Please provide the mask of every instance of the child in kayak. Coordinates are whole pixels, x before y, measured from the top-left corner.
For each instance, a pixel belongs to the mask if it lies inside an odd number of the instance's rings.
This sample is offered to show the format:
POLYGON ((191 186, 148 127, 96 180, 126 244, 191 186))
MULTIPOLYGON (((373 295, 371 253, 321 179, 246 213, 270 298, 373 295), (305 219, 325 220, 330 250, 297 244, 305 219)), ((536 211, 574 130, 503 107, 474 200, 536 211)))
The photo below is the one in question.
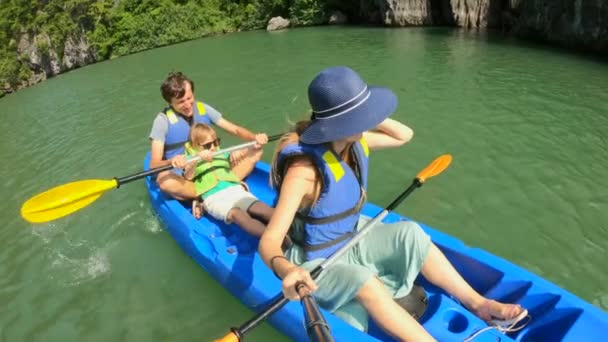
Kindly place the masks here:
MULTIPOLYGON (((234 222, 252 235, 257 237, 261 236, 265 228, 265 224, 261 222, 258 218, 267 222, 272 214, 273 209, 257 199, 246 187, 235 174, 232 169, 232 164, 247 152, 240 150, 213 156, 213 153, 219 150, 220 140, 212 127, 200 123, 195 125, 190 129, 189 140, 185 145, 185 152, 187 159, 199 155, 204 162, 189 162, 184 169, 184 179, 194 182, 197 198, 193 203, 193 214, 197 219, 201 217, 203 210, 215 219, 222 220, 228 224, 234 222)), ((252 147, 259 149, 264 141, 263 137, 256 135, 257 144, 252 147)))

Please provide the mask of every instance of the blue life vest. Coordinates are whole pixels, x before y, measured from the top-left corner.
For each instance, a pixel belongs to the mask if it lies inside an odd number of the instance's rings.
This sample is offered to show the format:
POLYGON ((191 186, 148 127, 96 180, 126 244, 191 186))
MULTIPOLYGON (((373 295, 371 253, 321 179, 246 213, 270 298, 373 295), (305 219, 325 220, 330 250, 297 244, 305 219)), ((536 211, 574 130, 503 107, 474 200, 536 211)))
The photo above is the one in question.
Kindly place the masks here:
POLYGON ((307 260, 319 258, 327 258, 353 237, 361 208, 365 202, 365 193, 367 185, 369 148, 364 138, 353 144, 349 152, 354 159, 356 167, 356 172, 329 148, 324 145, 291 144, 282 149, 276 160, 276 171, 282 180, 285 158, 304 154, 310 157, 320 173, 323 182, 319 197, 307 213, 298 212, 297 217, 304 222, 304 241, 298 241, 292 236, 293 242, 303 247, 307 260))
MULTIPOLYGON (((169 123, 168 131, 165 139, 163 159, 167 160, 179 154, 184 154, 184 144, 188 141, 189 133, 191 125, 184 117, 176 112, 171 107, 167 107, 163 112, 168 119, 169 123)), ((192 124, 201 123, 211 126, 212 122, 206 112, 204 103, 199 101, 195 101, 192 118, 192 124)))

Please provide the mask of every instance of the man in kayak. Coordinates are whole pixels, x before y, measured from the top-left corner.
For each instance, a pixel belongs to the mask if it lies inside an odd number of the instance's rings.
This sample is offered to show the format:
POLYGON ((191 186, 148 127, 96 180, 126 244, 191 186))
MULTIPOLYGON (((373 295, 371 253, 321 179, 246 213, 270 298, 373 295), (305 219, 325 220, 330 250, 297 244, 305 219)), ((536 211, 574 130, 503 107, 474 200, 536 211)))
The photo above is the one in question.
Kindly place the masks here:
MULTIPOLYGON (((265 223, 270 219, 273 209, 256 198, 246 187, 239 177, 232 171, 232 164, 239 151, 213 156, 220 146, 220 140, 213 129, 208 125, 197 123, 191 129, 188 141, 185 145, 186 158, 199 156, 204 162, 189 162, 184 169, 184 178, 194 183, 197 198, 202 198, 204 210, 211 216, 228 224, 234 222, 250 234, 257 237, 261 236, 265 228, 265 223)), ((198 219, 203 214, 196 198, 193 207, 193 215, 198 219)), ((254 149, 262 149, 259 143, 249 148, 254 149)), ((263 138, 257 135, 258 141, 263 138)))
MULTIPOLYGON (((151 148, 150 169, 171 164, 177 169, 181 169, 187 164, 184 155, 184 145, 188 139, 190 128, 194 123, 203 123, 209 125, 216 125, 231 134, 247 141, 255 140, 256 135, 250 131, 225 119, 222 114, 208 104, 196 100, 194 96, 194 82, 180 72, 171 72, 161 85, 161 95, 168 105, 165 109, 156 116, 149 137, 151 141, 151 148)), ((175 198, 181 200, 194 199, 196 195, 194 184, 183 177, 180 173, 175 170, 159 173, 157 179, 160 189, 175 198)), ((234 172, 239 179, 244 179, 253 169, 257 161, 261 159, 262 149, 248 149, 235 153, 234 172)), ((267 135, 263 133, 259 135, 261 143, 267 143, 267 135)))
POLYGON ((278 145, 271 172, 271 182, 280 192, 275 210, 259 242, 259 252, 264 261, 282 281, 284 295, 291 300, 299 299, 296 285, 303 282, 314 294, 320 305, 360 330, 367 330, 368 314, 388 334, 402 341, 433 341, 432 337, 398 302, 411 291, 415 280, 420 273, 430 282, 455 298, 473 313, 490 324, 503 325, 510 321, 520 321, 528 312, 519 305, 502 303, 484 297, 473 289, 462 277, 419 225, 411 221, 384 223, 348 250, 315 281, 308 272, 348 242, 368 220, 359 214, 366 201, 369 154, 375 150, 398 147, 410 141, 414 132, 405 125, 389 117, 397 107, 397 98, 390 89, 368 86, 355 71, 346 67, 333 67, 324 70, 315 77, 307 89, 312 112, 311 119, 297 123, 294 131, 284 136, 278 145), (284 252, 280 244, 288 234, 294 244, 284 252))

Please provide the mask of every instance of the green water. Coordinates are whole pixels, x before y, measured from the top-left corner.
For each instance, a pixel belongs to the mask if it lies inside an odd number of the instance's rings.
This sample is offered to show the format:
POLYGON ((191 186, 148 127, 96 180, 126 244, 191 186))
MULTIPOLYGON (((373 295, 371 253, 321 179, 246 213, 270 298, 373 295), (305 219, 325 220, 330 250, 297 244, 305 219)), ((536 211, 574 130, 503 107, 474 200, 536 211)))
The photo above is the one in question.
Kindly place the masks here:
MULTIPOLYGON (((0 235, 0 341, 167 341, 210 340, 251 317, 251 313, 219 286, 180 250, 152 213, 142 181, 108 193, 92 205, 62 220, 31 226, 19 217, 19 207, 28 197, 54 186, 76 180, 130 175, 142 169, 142 159, 149 146, 147 136, 156 112, 163 106, 158 87, 169 70, 182 70, 196 81, 196 95, 222 111, 227 118, 252 129, 272 134, 282 131, 289 121, 304 118, 307 84, 318 71, 327 66, 345 64, 357 69, 371 84, 390 86, 397 92, 401 105, 394 116, 415 129, 415 139, 404 148, 374 154, 371 168, 370 201, 385 206, 420 168, 441 153, 454 155, 453 166, 406 201, 398 211, 531 270, 607 311, 608 305, 608 277, 604 263, 608 242, 608 160, 606 134, 608 127, 608 66, 604 62, 540 46, 524 45, 497 36, 436 29, 311 28, 276 33, 250 32, 193 41, 108 61, 70 72, 1 99, 0 171, 3 200, 0 235)), ((253 331, 248 341, 286 340, 267 324, 253 331)), ((272 146, 268 148, 263 159, 270 161, 272 146)), ((229 144, 237 140, 223 136, 229 144)))

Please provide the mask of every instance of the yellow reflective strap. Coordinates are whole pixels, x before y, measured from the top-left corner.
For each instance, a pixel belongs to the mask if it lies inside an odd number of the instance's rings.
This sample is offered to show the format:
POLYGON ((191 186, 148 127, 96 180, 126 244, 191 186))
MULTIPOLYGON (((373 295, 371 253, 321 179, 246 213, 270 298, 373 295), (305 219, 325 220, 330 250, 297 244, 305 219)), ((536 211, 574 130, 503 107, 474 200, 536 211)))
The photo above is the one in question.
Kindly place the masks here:
POLYGON ((359 141, 363 149, 364 153, 366 157, 369 157, 369 148, 366 140, 363 136, 359 141))
POLYGON ((326 162, 334 176, 336 182, 338 182, 344 175, 344 170, 339 162, 331 151, 328 151, 323 154, 322 159, 326 162))
POLYGON ((167 118, 168 116, 169 121, 171 124, 175 124, 178 122, 178 118, 174 111, 171 109, 169 109, 166 113, 167 118))
POLYGON ((199 101, 196 102, 196 103, 199 113, 200 116, 206 115, 206 111, 205 107, 203 103, 199 101))
POLYGON ((187 155, 192 156, 196 155, 197 153, 197 151, 193 148, 189 142, 186 142, 184 146, 185 150, 187 155))

